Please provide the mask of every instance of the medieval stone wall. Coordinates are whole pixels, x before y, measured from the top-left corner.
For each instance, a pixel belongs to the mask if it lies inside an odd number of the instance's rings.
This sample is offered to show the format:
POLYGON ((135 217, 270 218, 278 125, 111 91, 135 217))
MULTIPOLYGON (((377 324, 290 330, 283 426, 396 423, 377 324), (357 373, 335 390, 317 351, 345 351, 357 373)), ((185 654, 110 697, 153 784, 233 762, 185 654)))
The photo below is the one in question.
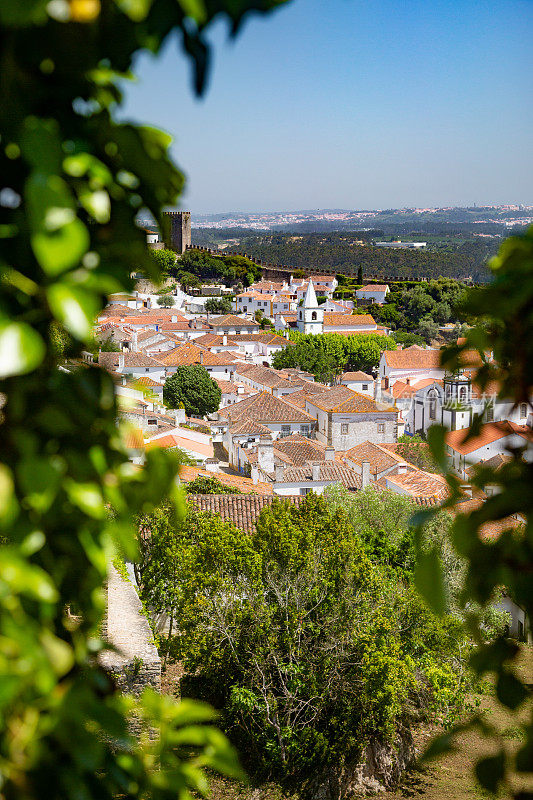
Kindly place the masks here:
POLYGON ((122 691, 138 696, 146 686, 150 686, 159 692, 161 688, 161 660, 154 643, 151 629, 134 586, 130 581, 122 578, 114 567, 110 566, 107 589, 108 606, 103 632, 108 642, 116 648, 116 652, 108 651, 103 653, 100 660, 103 667, 113 675, 122 691))

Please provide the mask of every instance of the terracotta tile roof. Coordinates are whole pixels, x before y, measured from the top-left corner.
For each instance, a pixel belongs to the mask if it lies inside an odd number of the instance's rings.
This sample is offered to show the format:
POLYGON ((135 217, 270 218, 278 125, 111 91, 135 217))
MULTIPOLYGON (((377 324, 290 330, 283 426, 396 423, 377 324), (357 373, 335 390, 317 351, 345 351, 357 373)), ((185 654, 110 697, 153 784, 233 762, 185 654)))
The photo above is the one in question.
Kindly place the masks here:
POLYGON ((254 327, 259 330, 259 324, 254 321, 248 320, 233 314, 227 314, 229 315, 213 316, 209 316, 209 325, 212 327, 226 327, 230 328, 249 327, 254 327))
POLYGON ((221 380, 213 378, 221 390, 222 394, 238 394, 238 388, 242 391, 239 392, 240 395, 244 396, 257 393, 257 390, 251 388, 242 384, 231 381, 225 380, 221 380))
POLYGON ((408 494, 420 505, 433 505, 440 504, 448 495, 448 487, 444 478, 438 474, 428 473, 418 469, 407 472, 387 474, 382 480, 388 483, 392 483, 402 489, 403 492, 408 494))
POLYGON ((288 346, 293 346, 296 344, 282 336, 271 333, 243 333, 236 339, 232 339, 238 344, 244 342, 255 342, 273 345, 288 346))
POLYGON ((306 401, 316 395, 318 395, 328 390, 327 386, 317 383, 311 382, 307 382, 301 389, 287 396, 287 401, 294 405, 304 409, 306 409, 306 401))
POLYGON ((436 349, 425 349, 418 345, 413 345, 409 347, 401 350, 387 350, 383 353, 386 362, 389 367, 400 369, 440 369, 440 351, 436 349))
POLYGON ((240 435, 247 434, 245 435, 258 434, 271 436, 271 432, 270 429, 263 425, 257 420, 253 420, 247 417, 239 418, 239 420, 229 428, 229 433, 232 435, 240 435))
POLYGON ((406 381, 396 380, 392 388, 392 394, 394 398, 399 398, 412 395, 421 389, 434 384, 443 385, 442 379, 428 378, 413 382, 406 383, 406 381))
POLYGON ((138 310, 121 304, 112 304, 107 306, 102 310, 98 316, 98 318, 109 317, 111 316, 118 317, 129 315, 136 315, 138 312, 138 310))
MULTIPOLYGON (((251 494, 233 495, 195 495, 188 495, 188 500, 193 503, 201 511, 219 515, 223 521, 231 522, 237 527, 247 532, 253 532, 258 518, 263 508, 268 507, 277 502, 288 502, 298 507, 305 497, 297 495, 292 495, 280 497, 272 495, 255 495, 251 494)), ((217 472, 214 477, 218 476, 217 472)))
POLYGON ((126 352, 122 354, 115 352, 101 352, 98 357, 98 363, 106 369, 117 370, 119 363, 119 355, 124 355, 124 367, 162 367, 164 366, 160 360, 156 360, 149 356, 143 353, 133 352, 126 352))
POLYGON ((341 381, 347 380, 352 381, 373 382, 373 376, 360 371, 355 372, 347 372, 343 373, 341 377, 341 381))
POLYGON ((354 447, 342 454, 337 456, 339 460, 352 462, 358 466, 362 465, 363 461, 368 461, 370 464, 370 473, 375 476, 387 469, 395 468, 400 463, 405 463, 405 460, 394 452, 369 441, 363 443, 354 447))
POLYGON ((378 403, 370 397, 358 393, 345 386, 341 385, 323 392, 315 398, 311 397, 307 401, 322 410, 334 413, 366 413, 389 412, 397 413, 397 409, 388 405, 383 403, 378 403))
POLYGON ((265 386, 272 388, 295 388, 298 384, 293 381, 288 381, 277 371, 273 369, 259 365, 242 363, 236 366, 235 371, 237 375, 243 375, 247 378, 265 386))
POLYGON ((282 456, 283 461, 294 466, 303 466, 310 461, 325 461, 325 454, 326 446, 317 440, 312 440, 299 434, 292 434, 291 436, 277 439, 274 443, 274 452, 275 456, 282 456))
POLYGON ((157 448, 170 449, 179 448, 193 452, 205 458, 212 458, 214 454, 213 445, 180 436, 176 433, 173 433, 148 441, 146 445, 146 450, 157 448))
POLYGON ((235 363, 233 356, 227 353, 212 353, 208 350, 198 346, 190 342, 187 342, 182 345, 160 356, 160 361, 167 366, 183 366, 190 365, 217 366, 223 366, 235 363))
POLYGON ((252 290, 263 289, 274 292, 282 290, 283 284, 282 282, 259 281, 253 284, 249 287, 252 290))
MULTIPOLYGON (((336 462, 324 461, 319 466, 319 476, 318 480, 321 482, 336 482, 340 483, 349 489, 361 489, 361 477, 352 469, 336 462)), ((313 480, 312 475, 312 464, 309 463, 300 467, 290 467, 285 470, 281 483, 293 483, 310 482, 313 480)))
POLYGON ((253 492, 260 495, 273 495, 273 490, 272 485, 268 483, 259 482, 255 485, 251 478, 247 478, 243 476, 230 474, 223 472, 215 472, 217 473, 186 465, 180 467, 179 474, 180 480, 185 483, 189 483, 198 477, 205 477, 214 478, 224 485, 239 489, 241 491, 250 493, 253 492))
POLYGON ((319 283, 331 282, 335 280, 335 276, 333 275, 310 275, 309 278, 314 283, 318 282, 319 283))
POLYGON ((140 449, 144 448, 144 441, 143 432, 132 424, 128 425, 124 434, 124 441, 127 448, 132 449, 140 449))
POLYGON ((324 312, 324 326, 345 326, 364 325, 375 326, 376 324, 372 316, 368 314, 359 315, 335 313, 336 312, 324 312))
MULTIPOLYGON (((215 346, 224 346, 224 334, 206 333, 194 338, 194 343, 208 348, 215 346)), ((227 346, 234 345, 238 343, 235 336, 227 337, 227 346)))
POLYGON ((305 412, 282 399, 265 392, 260 392, 252 397, 245 399, 218 411, 218 417, 235 422, 242 416, 261 422, 283 423, 294 422, 314 422, 313 418, 305 412))
POLYGON ((126 385, 130 387, 134 388, 139 385, 150 388, 153 387, 157 387, 162 388, 163 384, 154 380, 147 376, 141 376, 128 382, 126 385))
POLYGON ((390 287, 387 285, 367 285, 355 291, 358 292, 385 292, 390 287))
POLYGON ((500 439, 515 435, 523 437, 525 441, 533 442, 533 430, 527 426, 521 426, 509 421, 500 421, 487 423, 481 426, 480 434, 465 442, 468 431, 469 429, 450 431, 446 434, 445 444, 460 454, 467 455, 487 445, 500 439))

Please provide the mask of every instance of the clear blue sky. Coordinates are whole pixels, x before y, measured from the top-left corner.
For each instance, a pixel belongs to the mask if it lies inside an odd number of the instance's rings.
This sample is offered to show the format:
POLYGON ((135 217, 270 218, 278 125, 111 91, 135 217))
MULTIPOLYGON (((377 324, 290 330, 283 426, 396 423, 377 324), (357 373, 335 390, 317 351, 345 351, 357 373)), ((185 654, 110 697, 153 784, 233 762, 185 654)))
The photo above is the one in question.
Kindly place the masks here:
POLYGON ((237 40, 228 40, 225 26, 217 22, 210 37, 215 47, 212 74, 205 97, 198 101, 192 94, 189 68, 173 39, 158 59, 143 57, 138 64, 140 81, 126 88, 125 116, 162 127, 174 136, 173 154, 189 178, 181 206, 197 213, 229 211, 288 210, 319 208, 376 208, 513 203, 533 204, 532 132, 533 128, 533 2, 527 0, 294 0, 267 17, 250 16, 237 40))

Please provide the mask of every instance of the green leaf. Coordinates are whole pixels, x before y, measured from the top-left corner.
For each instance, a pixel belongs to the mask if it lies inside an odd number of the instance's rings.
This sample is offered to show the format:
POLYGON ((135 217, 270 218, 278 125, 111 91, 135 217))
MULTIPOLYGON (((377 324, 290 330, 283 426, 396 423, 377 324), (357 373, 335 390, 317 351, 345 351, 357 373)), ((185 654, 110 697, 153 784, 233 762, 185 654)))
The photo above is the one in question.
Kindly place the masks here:
POLYGON ((513 710, 523 703, 529 694, 528 690, 520 680, 512 673, 507 670, 499 674, 496 689, 496 693, 499 701, 504 705, 513 710))
POLYGON ((13 478, 11 471, 6 465, 0 463, 0 524, 4 526, 12 523, 18 514, 18 504, 15 495, 15 490, 13 478))
POLYGON ((430 449, 434 459, 443 472, 446 473, 448 468, 448 461, 445 449, 445 438, 447 430, 444 426, 434 425, 428 429, 427 438, 430 449))
POLYGON ((7 26, 20 27, 24 27, 31 24, 41 24, 45 23, 47 19, 46 8, 48 4, 48 0, 16 0, 3 0, 0 4, 0 22, 7 26))
POLYGON ((82 257, 89 248, 90 240, 87 228, 79 219, 75 218, 55 231, 35 233, 31 239, 32 249, 42 269, 48 274, 53 276, 58 275, 78 265, 82 257))
POLYGON ((427 553, 422 551, 418 553, 415 571, 415 582, 418 590, 434 611, 440 615, 444 615, 446 608, 444 582, 441 563, 437 550, 434 548, 427 553))
POLYGON ((49 575, 39 567, 31 564, 17 555, 14 551, 3 548, 0 563, 0 581, 8 585, 14 593, 27 595, 37 600, 47 602, 55 602, 58 597, 57 591, 49 575))
POLYGON ((68 495, 71 502, 79 508, 86 514, 96 519, 103 519, 106 515, 105 507, 99 486, 95 483, 78 483, 69 479, 65 486, 68 495))
POLYGON ((482 786, 490 792, 496 793, 499 785, 503 780, 505 771, 505 757, 503 751, 495 756, 484 758, 477 762, 475 769, 476 775, 479 782, 482 786))
POLYGON ((72 335, 81 340, 89 340, 92 334, 92 327, 94 319, 99 309, 99 303, 97 297, 93 292, 78 286, 72 286, 65 283, 57 283, 47 288, 47 297, 49 305, 55 317, 72 335))
POLYGON ((138 22, 146 18, 146 17, 154 0, 116 0, 116 2, 119 7, 128 17, 136 22, 138 22))
POLYGON ((62 461, 56 457, 49 459, 45 457, 34 457, 21 462, 17 468, 17 476, 23 491, 26 495, 25 499, 27 503, 40 513, 44 513, 51 505, 58 491, 64 469, 62 461))
POLYGON ((65 675, 71 668, 74 662, 74 657, 72 649, 68 644, 47 630, 43 630, 40 637, 41 643, 51 662, 54 672, 59 676, 65 675))
POLYGON ((20 139, 20 147, 25 160, 41 173, 57 173, 61 167, 62 151, 58 125, 55 119, 41 119, 32 116, 25 119, 20 139))
POLYGON ((29 372, 36 368, 43 360, 45 353, 45 345, 40 335, 29 324, 20 322, 7 322, 0 325, 0 379, 29 372))
POLYGON ((26 182, 25 189, 25 195, 31 227, 34 232, 46 231, 51 232, 55 231, 75 218, 75 204, 74 199, 66 182, 57 175, 49 174, 44 170, 33 171, 26 182))
POLYGON ((106 190, 100 189, 95 191, 88 190, 79 194, 79 198, 80 202, 87 211, 95 220, 101 224, 105 224, 109 221, 111 208, 109 195, 106 190))

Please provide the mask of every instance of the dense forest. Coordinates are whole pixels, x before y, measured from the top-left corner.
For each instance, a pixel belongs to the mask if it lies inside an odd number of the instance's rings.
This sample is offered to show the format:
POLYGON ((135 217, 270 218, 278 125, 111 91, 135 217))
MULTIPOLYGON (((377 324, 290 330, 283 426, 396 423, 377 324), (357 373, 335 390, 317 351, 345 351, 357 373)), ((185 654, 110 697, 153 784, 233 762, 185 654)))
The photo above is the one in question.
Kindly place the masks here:
POLYGON ((335 273, 356 274, 361 266, 364 276, 383 278, 391 276, 406 279, 448 277, 482 283, 488 280, 487 260, 497 251, 497 240, 470 239, 453 246, 436 246, 423 251, 384 249, 366 244, 363 232, 343 233, 306 234, 299 236, 275 233, 248 236, 240 240, 239 250, 266 263, 302 268, 328 269, 335 273))

